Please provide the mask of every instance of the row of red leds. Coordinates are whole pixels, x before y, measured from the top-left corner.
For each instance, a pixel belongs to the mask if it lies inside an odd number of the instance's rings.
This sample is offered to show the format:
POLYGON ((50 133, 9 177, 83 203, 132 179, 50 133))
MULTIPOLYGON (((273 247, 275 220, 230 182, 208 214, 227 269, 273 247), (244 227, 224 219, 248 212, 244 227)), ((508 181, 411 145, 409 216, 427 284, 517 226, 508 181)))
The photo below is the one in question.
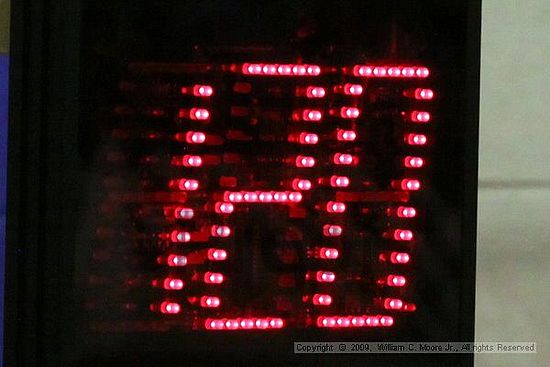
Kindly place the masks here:
MULTIPOLYGON (((276 211, 288 211, 289 218, 303 218, 304 212, 317 211, 317 228, 307 229, 318 233, 322 243, 305 246, 305 258, 312 260, 300 275, 307 283, 316 284, 299 296, 314 321, 298 322, 307 326, 323 328, 390 327, 394 322, 394 315, 377 315, 378 311, 414 311, 417 306, 405 300, 406 294, 400 290, 408 287, 409 279, 397 270, 412 261, 410 244, 417 242, 417 232, 406 224, 419 216, 418 210, 412 204, 415 194, 424 188, 421 170, 427 165, 422 149, 429 144, 428 127, 433 117, 424 106, 435 97, 433 90, 423 86, 413 85, 408 81, 426 79, 431 73, 425 66, 377 65, 369 64, 338 68, 309 64, 246 63, 233 65, 228 69, 237 78, 231 88, 220 88, 208 78, 179 87, 179 94, 189 99, 176 108, 175 119, 179 130, 171 138, 183 148, 169 157, 174 175, 167 180, 167 190, 185 193, 179 200, 162 206, 168 229, 157 236, 169 244, 169 250, 156 258, 157 264, 166 270, 166 276, 152 280, 152 287, 166 290, 166 299, 151 303, 151 310, 168 315, 192 315, 202 321, 205 330, 272 330, 289 326, 288 311, 263 310, 256 315, 234 312, 236 316, 228 315, 224 305, 231 302, 229 288, 234 274, 229 269, 235 255, 232 240, 238 247, 239 218, 267 204, 276 211), (294 146, 293 153, 280 157, 261 158, 269 162, 277 161, 286 165, 278 183, 254 184, 236 174, 222 177, 210 176, 213 169, 224 167, 233 173, 238 165, 257 164, 253 157, 248 157, 243 153, 229 153, 216 148, 228 144, 233 147, 240 141, 261 143, 272 138, 268 135, 247 135, 221 124, 227 121, 250 118, 252 108, 245 106, 232 106, 228 116, 221 116, 215 100, 229 90, 244 95, 255 93, 256 80, 272 83, 279 77, 286 77, 294 81, 289 88, 297 101, 289 115, 283 118, 286 124, 280 140, 294 146), (336 305, 343 304, 336 287, 347 279, 337 265, 343 257, 351 256, 345 243, 350 228, 345 220, 360 208, 364 214, 370 212, 365 203, 382 203, 389 227, 380 235, 380 241, 391 243, 387 250, 380 248, 378 261, 389 269, 372 280, 385 296, 363 315, 338 316, 336 305), (363 174, 366 160, 360 148, 367 138, 361 126, 379 118, 376 111, 365 107, 373 93, 369 86, 375 80, 410 83, 400 89, 400 97, 409 101, 399 118, 402 123, 402 141, 395 141, 401 152, 399 174, 387 183, 387 191, 361 192, 358 188, 369 183, 358 178, 363 174), (347 77, 347 81, 329 85, 321 77, 339 72, 347 77), (341 96, 339 107, 331 102, 334 96, 341 96), (185 291, 189 286, 194 290, 189 296, 185 291), (323 199, 311 199, 321 192, 323 199), (213 182, 221 186, 213 190, 213 182), (187 279, 190 273, 194 274, 192 280, 187 279), (335 124, 329 130, 324 126, 335 124)), ((265 166, 254 173, 261 177, 265 166)))

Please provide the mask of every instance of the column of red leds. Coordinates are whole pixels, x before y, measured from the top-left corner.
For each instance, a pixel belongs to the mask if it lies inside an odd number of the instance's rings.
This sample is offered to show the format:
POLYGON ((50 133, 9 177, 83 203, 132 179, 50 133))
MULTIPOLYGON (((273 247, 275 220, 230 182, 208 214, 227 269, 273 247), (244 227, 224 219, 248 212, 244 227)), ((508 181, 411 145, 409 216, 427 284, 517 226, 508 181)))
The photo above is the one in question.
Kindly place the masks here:
POLYGON ((348 66, 305 64, 246 63, 242 64, 133 64, 129 80, 120 83, 126 99, 114 111, 125 123, 113 130, 112 138, 125 142, 116 154, 111 152, 111 161, 133 161, 138 168, 139 187, 130 193, 112 195, 111 200, 132 210, 131 218, 141 217, 140 225, 132 224, 139 237, 153 239, 151 248, 141 260, 145 267, 141 274, 153 288, 147 308, 170 325, 184 329, 233 330, 297 328, 328 328, 391 327, 397 314, 415 311, 414 293, 409 290, 415 250, 420 240, 422 208, 414 203, 426 184, 425 168, 430 136, 431 115, 428 107, 435 94, 427 83, 430 71, 424 66, 371 64, 348 66))

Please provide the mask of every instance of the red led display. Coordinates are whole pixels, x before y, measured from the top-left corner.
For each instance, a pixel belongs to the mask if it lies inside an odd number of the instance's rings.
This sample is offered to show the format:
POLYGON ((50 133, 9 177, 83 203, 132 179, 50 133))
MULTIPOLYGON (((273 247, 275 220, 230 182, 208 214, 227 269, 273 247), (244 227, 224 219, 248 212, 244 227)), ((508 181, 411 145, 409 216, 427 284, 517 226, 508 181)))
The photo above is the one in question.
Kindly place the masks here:
POLYGON ((432 127, 437 121, 429 110, 435 94, 429 82, 430 70, 423 65, 364 63, 343 66, 279 62, 244 62, 204 66, 191 64, 164 67, 160 75, 142 64, 134 64, 128 80, 141 86, 123 90, 126 105, 114 109, 120 124, 112 135, 120 148, 108 153, 115 168, 108 173, 114 177, 128 167, 139 173, 117 191, 108 186, 105 207, 127 225, 119 236, 135 244, 125 260, 136 278, 131 283, 145 292, 135 301, 135 310, 143 310, 156 321, 166 321, 170 327, 225 332, 252 330, 271 332, 291 328, 351 329, 390 328, 408 313, 416 310, 411 284, 415 283, 414 266, 415 253, 421 245, 424 208, 417 199, 430 184, 425 173, 430 151, 432 127), (119 115, 117 111, 137 111, 133 114, 119 115), (169 91, 158 98, 155 91, 169 91), (138 89, 143 95, 127 92, 138 89))

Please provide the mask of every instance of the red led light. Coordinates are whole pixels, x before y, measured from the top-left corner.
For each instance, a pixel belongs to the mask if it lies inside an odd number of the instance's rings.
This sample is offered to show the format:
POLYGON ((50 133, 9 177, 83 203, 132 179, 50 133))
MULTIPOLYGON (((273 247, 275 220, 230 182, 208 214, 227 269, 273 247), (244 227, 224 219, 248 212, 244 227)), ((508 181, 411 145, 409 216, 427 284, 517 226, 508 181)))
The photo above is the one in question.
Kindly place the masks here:
POLYGON ((302 198, 302 194, 299 192, 289 192, 287 195, 289 201, 294 203, 301 202, 302 198))
POLYGON ((245 202, 257 202, 258 198, 258 196, 256 192, 246 192, 243 194, 243 198, 245 202))
POLYGON ((260 202, 268 203, 273 201, 273 194, 269 192, 261 192, 258 194, 258 198, 260 202))
POLYGON ((200 167, 202 164, 202 159, 200 156, 192 155, 185 155, 182 157, 180 157, 179 162, 177 162, 178 160, 176 156, 176 164, 180 163, 182 165, 186 167, 200 167))
POLYGON ((400 229, 395 229, 393 233, 393 238, 398 241, 409 241, 413 240, 414 236, 412 231, 408 230, 400 229))
POLYGON ((410 260, 410 256, 408 253, 396 252, 391 252, 390 257, 390 259, 391 263, 398 264, 405 264, 409 262, 410 260))
POLYGON ((409 191, 416 191, 420 189, 421 187, 421 185, 419 181, 414 179, 404 179, 400 181, 400 187, 402 190, 409 191))
POLYGON ((425 111, 413 111, 410 113, 410 117, 411 121, 416 122, 422 123, 430 121, 431 117, 430 113, 425 111))
POLYGON ((354 163, 354 158, 352 155, 343 153, 336 153, 333 157, 333 163, 337 165, 350 165, 354 163))
POLYGON ((406 134, 405 137, 406 142, 410 145, 425 145, 427 142, 427 138, 426 136, 422 134, 418 134, 410 133, 411 134, 406 134))
POLYGON ((387 71, 387 75, 390 77, 400 77, 401 75, 401 68, 397 67, 389 67, 387 71))
POLYGON ((326 294, 314 294, 312 298, 312 302, 314 305, 323 306, 327 306, 331 305, 332 301, 332 297, 330 295, 326 294))
POLYGON ((317 326, 323 328, 338 328, 361 327, 389 327, 393 325, 393 318, 390 316, 319 316, 317 319, 317 326))
POLYGON ((392 326, 394 322, 393 318, 390 316, 381 316, 379 320, 380 325, 386 327, 392 326))
POLYGON ((186 256, 180 255, 170 254, 167 258, 166 262, 168 266, 173 267, 179 267, 186 266, 187 264, 187 260, 186 256))
POLYGON ((400 310, 403 306, 403 302, 399 299, 390 298, 386 298, 384 301, 384 307, 385 309, 400 310))
POLYGON ((432 100, 434 96, 434 94, 433 90, 429 89, 420 88, 416 88, 414 91, 414 98, 418 100, 432 100))
POLYGON ((216 213, 223 214, 229 214, 233 212, 234 211, 234 207, 232 203, 217 202, 215 205, 215 209, 216 213))
POLYGON ((424 160, 420 157, 410 156, 406 156, 403 161, 404 166, 408 168, 421 168, 424 164, 424 160))
POLYGON ((344 92, 344 94, 349 95, 358 96, 362 94, 363 92, 363 88, 362 86, 358 84, 346 83, 343 90, 344 92))
POLYGON ((414 207, 410 207, 400 206, 397 209, 397 216, 401 218, 414 218, 416 215, 416 210, 414 207))
POLYGON ((304 156, 301 155, 297 156, 295 161, 296 167, 303 168, 310 168, 314 166, 315 164, 316 163, 314 158, 310 156, 304 156))
POLYGON ((353 74, 356 76, 369 77, 373 75, 373 67, 371 66, 367 66, 356 65, 353 69, 353 74))
POLYGON ((430 73, 428 68, 424 67, 418 67, 416 70, 416 76, 421 78, 425 78, 429 76, 430 73))
POLYGON ((341 107, 340 112, 340 117, 347 119, 354 119, 360 116, 360 111, 358 108, 354 107, 341 107))
POLYGON ((396 275, 388 275, 386 281, 387 285, 393 287, 401 287, 405 286, 406 282, 406 278, 404 276, 396 275))
POLYGON ((209 260, 214 261, 222 261, 226 260, 227 256, 227 252, 226 251, 222 249, 218 249, 210 248, 209 250, 208 248, 207 256, 209 260))
POLYGON ((321 72, 321 68, 317 65, 311 65, 303 64, 305 65, 289 64, 285 65, 271 64, 256 64, 244 63, 241 70, 243 74, 248 75, 288 76, 318 76, 321 72))
POLYGON ((342 141, 355 141, 355 140, 357 136, 355 131, 351 130, 343 130, 339 129, 338 131, 337 129, 337 140, 342 141))
POLYGON ((183 289, 184 285, 184 283, 181 279, 168 277, 164 279, 163 284, 163 288, 167 290, 179 290, 183 289))
POLYGON ((307 191, 311 189, 312 185, 311 181, 306 179, 301 179, 297 178, 292 181, 292 187, 294 190, 298 190, 307 191))
POLYGON ((343 231, 342 227, 338 225, 335 225, 327 224, 323 226, 323 235, 327 237, 336 237, 341 235, 343 231))
POLYGON ((300 133, 299 137, 299 141, 301 144, 312 145, 317 144, 319 140, 318 136, 316 134, 303 132, 304 133, 300 133))
POLYGON ((332 176, 330 179, 330 185, 333 187, 348 187, 350 183, 350 181, 348 177, 342 176, 332 176))
POLYGON ((160 308, 160 312, 164 314, 177 314, 181 311, 181 307, 178 303, 165 301, 161 303, 160 308))
POLYGON ((336 277, 334 273, 329 271, 317 271, 315 274, 315 279, 317 282, 328 283, 334 282, 336 277))
POLYGON ((211 235, 214 237, 226 237, 230 236, 231 232, 231 229, 227 226, 217 225, 213 225, 211 228, 211 235))
POLYGON ((302 111, 302 120, 307 121, 320 121, 322 118, 322 112, 318 110, 306 109, 302 111))
POLYGON ((322 98, 325 96, 326 92, 324 88, 320 87, 309 86, 306 90, 306 96, 309 98, 322 98))
POLYGON ((221 302, 219 297, 211 296, 202 296, 200 299, 200 306, 204 308, 216 308, 220 306, 221 302))
POLYGON ((208 97, 212 95, 213 93, 213 89, 211 86, 207 85, 195 85, 193 88, 193 95, 199 97, 208 97))
POLYGON ((341 202, 338 202, 330 201, 326 204, 326 208, 327 212, 332 213, 341 213, 345 212, 346 208, 346 207, 345 203, 341 202))
POLYGON ((223 283, 224 279, 224 275, 221 273, 210 272, 206 272, 203 277, 204 282, 208 284, 219 284, 223 283))
POLYGON ((373 75, 377 77, 385 77, 387 74, 387 68, 382 66, 380 67, 375 67, 373 70, 373 75))
POLYGON ((186 133, 186 142, 190 144, 199 144, 204 143, 206 139, 206 135, 202 132, 196 132, 190 131, 186 133))
POLYGON ((335 248, 320 247, 318 251, 318 257, 322 259, 337 259, 339 256, 339 251, 335 248))
POLYGON ((199 187, 199 182, 198 180, 183 178, 181 179, 173 180, 171 181, 170 186, 174 186, 183 191, 194 191, 198 189, 199 187))
POLYGON ((179 231, 180 230, 175 230, 170 233, 170 238, 171 242, 176 243, 182 243, 189 242, 191 238, 191 236, 189 232, 179 231))
POLYGON ((176 207, 174 210, 174 218, 179 219, 192 219, 194 215, 194 213, 193 209, 189 208, 180 207, 176 207))
POLYGON ((428 77, 430 73, 428 68, 424 67, 418 67, 416 66, 412 67, 390 66, 355 65, 353 69, 353 75, 361 77, 377 77, 400 78, 410 78, 414 77, 419 78, 424 78, 428 77))
POLYGON ((203 108, 192 108, 190 111, 189 118, 193 120, 208 120, 210 116, 210 114, 208 110, 203 108))
POLYGON ((267 318, 246 318, 224 319, 206 319, 204 325, 205 329, 210 330, 233 330, 242 329, 246 330, 255 329, 261 330, 276 329, 280 329, 284 327, 285 323, 283 319, 279 318, 273 318, 269 317, 267 318))

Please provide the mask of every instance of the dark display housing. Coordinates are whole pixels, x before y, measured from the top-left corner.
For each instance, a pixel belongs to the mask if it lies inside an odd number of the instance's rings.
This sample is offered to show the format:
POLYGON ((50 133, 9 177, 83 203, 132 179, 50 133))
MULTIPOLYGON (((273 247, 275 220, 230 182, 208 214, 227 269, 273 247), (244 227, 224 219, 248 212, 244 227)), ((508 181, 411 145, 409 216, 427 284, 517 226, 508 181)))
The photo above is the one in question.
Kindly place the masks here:
POLYGON ((7 279, 7 366, 88 366, 279 365, 381 364, 411 366, 472 366, 473 355, 420 354, 295 355, 293 341, 473 341, 479 58, 479 1, 285 1, 261 3, 249 1, 97 1, 47 5, 43 2, 15 6, 11 103, 7 279))

